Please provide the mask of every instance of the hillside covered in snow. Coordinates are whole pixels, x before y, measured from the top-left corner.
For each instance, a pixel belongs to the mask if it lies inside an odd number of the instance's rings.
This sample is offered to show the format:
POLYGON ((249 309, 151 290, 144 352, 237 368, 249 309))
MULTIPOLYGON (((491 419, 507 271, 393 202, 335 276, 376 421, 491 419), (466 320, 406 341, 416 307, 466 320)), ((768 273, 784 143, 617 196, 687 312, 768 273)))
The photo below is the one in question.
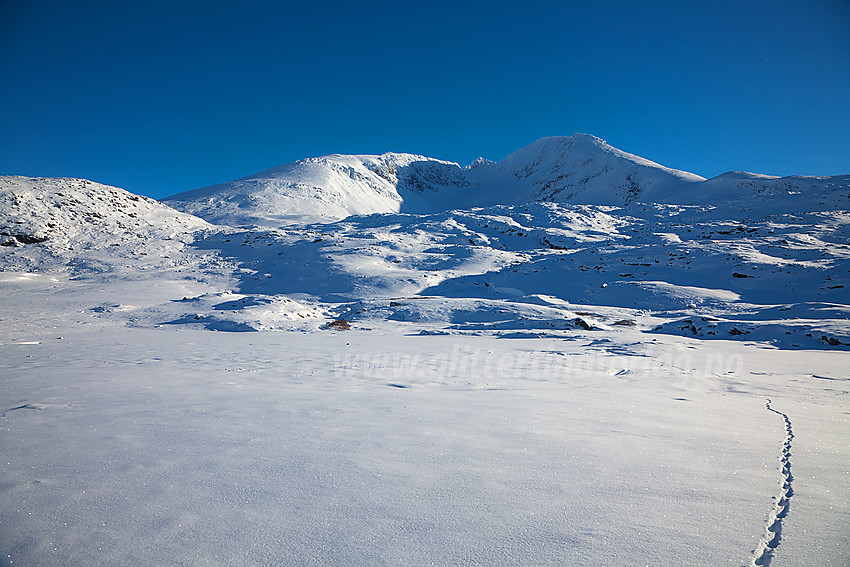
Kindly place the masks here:
POLYGON ((481 159, 468 166, 410 154, 313 157, 160 202, 82 179, 0 176, 0 403, 0 436, 6 465, 0 475, 0 549, 11 564, 129 565, 144 556, 150 564, 499 564, 572 565, 652 564, 843 565, 850 561, 847 398, 850 349, 850 176, 783 178, 733 171, 708 180, 628 154, 590 135, 542 139, 496 163, 481 159))
POLYGON ((675 170, 615 148, 593 135, 577 134, 569 137, 546 137, 513 153, 497 163, 480 158, 465 168, 458 164, 411 154, 391 153, 380 155, 333 155, 301 160, 230 182, 174 195, 164 200, 173 207, 217 223, 240 226, 255 225, 273 227, 294 222, 339 220, 352 215, 400 212, 414 214, 443 212, 447 210, 538 202, 623 206, 637 202, 688 205, 728 205, 738 200, 745 208, 790 195, 801 195, 797 200, 807 204, 821 198, 832 199, 850 184, 850 176, 826 178, 798 177, 781 178, 734 171, 708 180, 694 174, 675 170))
POLYGON ((167 250, 192 241, 196 233, 213 227, 197 217, 176 211, 152 199, 130 193, 124 190, 81 179, 61 178, 31 178, 19 176, 0 177, 0 246, 5 247, 3 270, 49 268, 48 258, 61 263, 72 263, 79 271, 83 265, 122 258, 124 262, 133 262, 139 256, 164 255, 167 250))

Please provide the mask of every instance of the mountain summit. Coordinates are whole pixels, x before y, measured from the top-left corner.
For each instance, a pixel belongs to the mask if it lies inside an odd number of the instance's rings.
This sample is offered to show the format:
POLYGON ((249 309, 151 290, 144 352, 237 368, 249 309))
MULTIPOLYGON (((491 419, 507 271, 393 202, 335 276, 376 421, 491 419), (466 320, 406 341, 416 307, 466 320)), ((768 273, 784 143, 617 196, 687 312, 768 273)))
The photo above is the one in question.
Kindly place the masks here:
POLYGON ((583 204, 624 205, 636 200, 658 200, 672 192, 694 183, 704 181, 700 176, 666 167, 613 147, 600 138, 585 134, 575 134, 569 137, 551 137, 543 138, 509 155, 501 161, 484 168, 470 169, 468 177, 484 191, 478 192, 503 204, 537 201, 565 202, 583 204))
POLYGON ((494 205, 539 202, 625 206, 635 202, 705 204, 708 197, 729 201, 755 195, 769 195, 804 190, 820 178, 780 178, 736 172, 724 174, 710 180, 691 173, 669 168, 613 147, 600 138, 585 133, 566 137, 549 137, 540 139, 497 162, 479 158, 465 168, 452 162, 406 153, 387 153, 380 155, 331 155, 300 160, 232 181, 171 196, 164 201, 176 209, 196 215, 216 224, 278 226, 294 222, 338 220, 353 215, 400 212, 417 214, 494 205))

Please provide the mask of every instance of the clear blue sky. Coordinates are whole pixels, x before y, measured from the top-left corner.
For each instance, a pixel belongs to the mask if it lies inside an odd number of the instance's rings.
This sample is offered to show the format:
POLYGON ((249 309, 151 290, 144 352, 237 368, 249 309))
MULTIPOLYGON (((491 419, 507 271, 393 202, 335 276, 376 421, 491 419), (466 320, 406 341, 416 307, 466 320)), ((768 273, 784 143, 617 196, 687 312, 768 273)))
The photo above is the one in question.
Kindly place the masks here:
POLYGON ((0 0, 0 174, 83 177, 157 197, 229 180, 300 158, 331 153, 413 152, 467 164, 479 155, 496 160, 540 137, 584 132, 597 135, 623 150, 708 177, 733 169, 778 174, 850 174, 850 0, 701 2, 535 1, 398 2, 134 1, 0 0))

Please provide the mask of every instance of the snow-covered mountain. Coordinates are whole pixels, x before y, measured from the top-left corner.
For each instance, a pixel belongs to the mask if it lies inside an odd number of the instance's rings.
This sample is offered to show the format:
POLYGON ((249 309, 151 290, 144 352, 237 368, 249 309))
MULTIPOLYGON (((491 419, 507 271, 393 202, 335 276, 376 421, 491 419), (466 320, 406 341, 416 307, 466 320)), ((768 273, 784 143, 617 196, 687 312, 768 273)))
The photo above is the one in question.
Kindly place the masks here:
POLYGON ((850 185, 848 176, 833 178, 796 177, 780 178, 734 171, 708 180, 697 175, 672 169, 617 149, 595 136, 576 134, 569 137, 543 138, 513 153, 497 163, 480 158, 468 166, 411 154, 391 153, 380 155, 333 155, 301 160, 226 183, 175 195, 165 200, 173 207, 220 224, 274 226, 296 222, 337 220, 353 215, 400 212, 417 214, 504 204, 518 204, 541 201, 562 203, 622 206, 637 202, 712 205, 721 202, 746 201, 790 195, 804 195, 805 199, 850 185))
POLYGON ((378 156, 361 155, 357 156, 334 155, 300 160, 233 181, 172 196, 164 201, 171 206, 218 224, 276 226, 292 222, 336 220, 352 215, 397 212, 402 209, 417 213, 441 209, 441 199, 448 197, 453 203, 458 200, 461 192, 469 185, 463 171, 457 164, 411 154, 388 153, 378 156))
POLYGON ((541 139, 511 154, 498 163, 487 164, 483 167, 471 167, 466 170, 481 196, 473 199, 484 205, 522 203, 536 201, 584 204, 624 205, 637 200, 658 200, 705 179, 693 174, 668 168, 640 157, 618 150, 599 138, 584 134, 576 134, 570 137, 551 137, 541 139))
POLYGON ((176 196, 169 203, 202 216, 215 225, 152 200, 83 180, 9 177, 0 179, 1 260, 8 269, 32 271, 60 267, 73 273, 152 273, 213 284, 189 301, 151 307, 145 324, 184 323, 217 329, 290 329, 294 319, 313 329, 337 317, 358 325, 412 324, 421 332, 564 330, 576 325, 601 328, 613 316, 574 322, 584 306, 635 311, 616 315, 645 330, 723 338, 760 337, 798 349, 805 345, 850 348, 850 329, 844 322, 849 304, 850 176, 778 178, 735 171, 707 180, 620 151, 590 135, 542 139, 496 163, 480 159, 467 167, 410 154, 371 156, 331 156, 302 160, 237 181, 176 196), (692 316, 709 317, 718 323, 693 320, 692 316))
POLYGON ((332 156, 295 162, 248 178, 175 197, 168 202, 207 220, 123 190, 79 179, 0 177, 0 447, 0 547, 8 563, 48 565, 189 564, 518 564, 541 565, 679 564, 695 545, 704 564, 848 565, 850 426, 846 418, 850 339, 850 177, 782 178, 735 172, 706 180, 623 153, 590 136, 543 139, 497 163, 479 159, 468 167, 414 155, 332 156))

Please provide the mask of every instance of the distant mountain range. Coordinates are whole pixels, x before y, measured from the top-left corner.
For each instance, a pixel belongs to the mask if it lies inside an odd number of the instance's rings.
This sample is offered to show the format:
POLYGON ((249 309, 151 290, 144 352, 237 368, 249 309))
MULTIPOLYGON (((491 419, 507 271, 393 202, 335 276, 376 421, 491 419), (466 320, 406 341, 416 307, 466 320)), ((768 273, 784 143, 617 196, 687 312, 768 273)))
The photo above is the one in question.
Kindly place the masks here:
POLYGON ((418 214, 496 205, 547 202, 624 206, 637 202, 711 205, 781 195, 831 193, 847 186, 850 177, 778 177, 733 171, 708 180, 694 174, 670 168, 615 148, 596 136, 577 134, 569 137, 545 137, 495 163, 481 158, 464 167, 452 162, 407 153, 387 153, 380 155, 333 155, 304 159, 225 183, 177 194, 164 200, 168 205, 216 224, 274 226, 302 222, 338 220, 353 215, 400 212, 418 214))
POLYGON ((621 151, 590 135, 542 139, 496 163, 480 159, 467 166, 410 154, 312 157, 228 183, 175 195, 164 203, 83 179, 0 176, 0 281, 45 288, 49 301, 60 301, 69 290, 84 290, 80 304, 44 312, 46 318, 61 313, 138 326, 186 325, 218 330, 319 329, 337 319, 364 330, 398 324, 420 333, 495 333, 507 336, 566 336, 577 329, 621 329, 711 338, 766 341, 784 348, 850 348, 850 176, 780 178, 733 171, 708 180, 621 151))

